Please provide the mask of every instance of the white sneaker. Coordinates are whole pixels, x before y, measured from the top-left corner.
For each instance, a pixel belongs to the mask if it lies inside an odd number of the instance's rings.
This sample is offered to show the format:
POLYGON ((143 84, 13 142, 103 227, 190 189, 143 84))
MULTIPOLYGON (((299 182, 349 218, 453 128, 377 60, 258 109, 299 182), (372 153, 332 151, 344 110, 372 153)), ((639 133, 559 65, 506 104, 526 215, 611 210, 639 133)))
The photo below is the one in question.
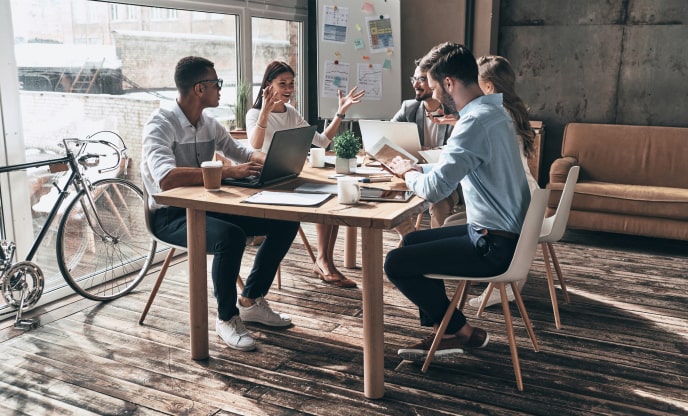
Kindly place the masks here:
POLYGON ((268 303, 263 297, 255 298, 256 303, 249 307, 242 307, 237 299, 237 307, 239 310, 242 321, 249 322, 255 322, 274 327, 285 327, 291 325, 292 321, 290 316, 285 314, 274 312, 271 308, 268 303))
POLYGON ((255 350, 256 346, 255 340, 253 339, 244 325, 239 315, 236 315, 228 321, 224 321, 218 318, 216 320, 216 332, 225 342, 229 347, 243 351, 255 350))
MULTIPOLYGON (((501 303, 500 291, 495 287, 492 292, 485 306, 486 307, 501 303)), ((473 298, 469 300, 469 305, 476 308, 479 308, 485 297, 486 289, 480 296, 473 298)), ((508 301, 511 302, 515 300, 515 295, 514 297, 513 291, 510 285, 506 287, 508 301)))

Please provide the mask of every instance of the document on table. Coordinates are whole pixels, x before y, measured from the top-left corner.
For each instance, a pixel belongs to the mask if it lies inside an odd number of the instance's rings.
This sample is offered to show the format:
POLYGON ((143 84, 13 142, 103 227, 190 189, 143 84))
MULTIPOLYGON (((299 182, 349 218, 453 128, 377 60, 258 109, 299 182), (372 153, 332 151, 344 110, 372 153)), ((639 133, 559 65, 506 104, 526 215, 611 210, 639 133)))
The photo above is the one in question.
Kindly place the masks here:
POLYGON ((295 188, 295 192, 310 193, 317 193, 321 194, 323 193, 327 194, 329 193, 333 194, 337 194, 338 192, 337 184, 308 183, 305 183, 295 188))
POLYGON ((243 202, 258 204, 283 205, 300 206, 316 206, 321 204, 332 196, 332 194, 326 193, 308 193, 288 192, 266 191, 261 191, 243 200, 243 202))

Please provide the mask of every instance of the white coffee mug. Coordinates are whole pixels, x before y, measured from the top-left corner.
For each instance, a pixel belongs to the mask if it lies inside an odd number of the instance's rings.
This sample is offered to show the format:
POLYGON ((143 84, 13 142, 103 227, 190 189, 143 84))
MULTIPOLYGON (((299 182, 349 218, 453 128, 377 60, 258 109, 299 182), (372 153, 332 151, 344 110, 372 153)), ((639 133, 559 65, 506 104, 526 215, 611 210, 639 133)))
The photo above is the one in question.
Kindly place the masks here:
POLYGON ((353 177, 340 177, 337 179, 338 197, 338 202, 341 204, 348 204, 346 205, 356 204, 360 199, 360 187, 357 178, 353 177))
POLYGON ((320 168, 325 166, 325 148, 315 147, 310 149, 310 167, 320 168))

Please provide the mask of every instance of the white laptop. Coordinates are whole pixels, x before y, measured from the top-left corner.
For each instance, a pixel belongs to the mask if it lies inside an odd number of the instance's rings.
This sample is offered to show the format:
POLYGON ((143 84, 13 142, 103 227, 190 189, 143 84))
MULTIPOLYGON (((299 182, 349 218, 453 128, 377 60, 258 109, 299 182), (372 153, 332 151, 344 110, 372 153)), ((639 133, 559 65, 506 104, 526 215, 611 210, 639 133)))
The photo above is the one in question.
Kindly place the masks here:
POLYGON ((418 159, 424 159, 420 156, 421 144, 416 123, 410 122, 398 122, 374 120, 359 120, 359 122, 364 150, 369 153, 375 148, 377 143, 384 137, 393 143, 404 149, 418 159))

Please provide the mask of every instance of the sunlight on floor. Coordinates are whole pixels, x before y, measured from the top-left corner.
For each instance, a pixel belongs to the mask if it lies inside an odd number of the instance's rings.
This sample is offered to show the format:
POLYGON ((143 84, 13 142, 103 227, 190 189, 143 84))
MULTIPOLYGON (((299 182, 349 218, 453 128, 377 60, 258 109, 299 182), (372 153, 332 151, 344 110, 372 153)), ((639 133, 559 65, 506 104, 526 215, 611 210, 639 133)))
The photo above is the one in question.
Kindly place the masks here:
POLYGON ((601 295, 583 290, 574 288, 568 288, 569 293, 578 295, 619 309, 623 311, 637 316, 644 320, 649 321, 659 327, 683 338, 688 340, 688 320, 675 317, 669 317, 656 310, 650 309, 640 305, 624 302, 607 296, 601 295), (679 332, 678 328, 684 328, 679 332))
POLYGON ((669 404, 683 410, 688 411, 688 402, 687 402, 665 397, 661 397, 654 393, 644 391, 636 389, 632 391, 639 396, 661 402, 669 404))

